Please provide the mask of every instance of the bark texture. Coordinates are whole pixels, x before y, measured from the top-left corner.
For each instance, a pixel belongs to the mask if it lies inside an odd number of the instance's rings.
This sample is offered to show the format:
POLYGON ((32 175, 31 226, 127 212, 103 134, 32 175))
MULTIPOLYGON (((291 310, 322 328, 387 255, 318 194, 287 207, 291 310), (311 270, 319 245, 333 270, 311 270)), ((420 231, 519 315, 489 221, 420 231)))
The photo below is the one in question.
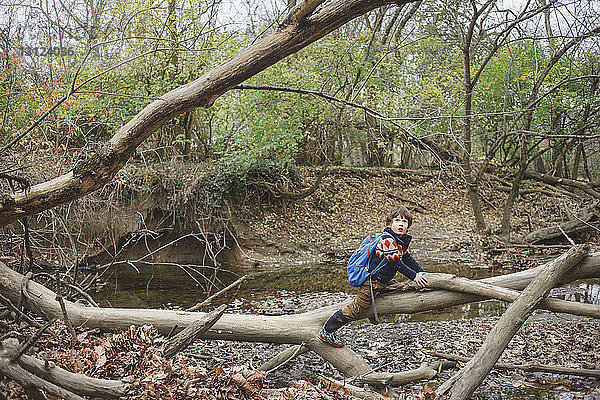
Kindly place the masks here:
MULTIPOLYGON (((344 305, 343 303, 300 314, 280 316, 225 314, 216 322, 214 326, 201 336, 205 339, 215 339, 273 343, 303 344, 306 348, 317 353, 346 376, 362 375, 372 370, 363 358, 346 346, 338 349, 324 343, 317 339, 316 335, 325 320, 336 310, 344 305)), ((91 329, 96 328, 106 331, 115 331, 126 329, 131 325, 153 325, 165 335, 175 326, 184 327, 205 317, 207 313, 177 311, 173 310, 101 308, 83 306, 65 301, 65 305, 72 322, 77 326, 81 325, 91 329)), ((377 309, 381 315, 418 312, 483 300, 487 298, 478 295, 439 290, 421 291, 391 292, 376 299, 377 309)), ((34 312, 41 310, 49 317, 61 318, 62 314, 60 307, 56 301, 54 292, 35 282, 30 280, 27 287, 31 296, 25 300, 24 306, 34 312)), ((538 267, 525 271, 489 278, 479 281, 514 290, 522 290, 544 267, 538 267)), ((21 295, 22 275, 0 263, 0 294, 16 303, 21 295)), ((565 276, 562 283, 575 280, 600 277, 600 253, 589 255, 565 276)))
MULTIPOLYGON (((449 290, 457 292, 470 293, 486 298, 492 298, 512 302, 516 300, 521 293, 520 291, 505 288, 484 282, 476 281, 461 277, 449 274, 433 273, 427 273, 428 287, 449 290)), ((582 303, 553 298, 546 298, 539 303, 538 308, 544 309, 555 312, 567 313, 575 315, 586 316, 600 319, 600 305, 582 303)))
POLYGON ((450 400, 465 400, 472 394, 492 368, 499 358, 511 339, 537 305, 559 281, 566 272, 585 258, 589 250, 589 245, 576 245, 563 255, 545 266, 541 273, 537 276, 533 280, 515 301, 509 307, 488 335, 483 345, 476 354, 459 373, 459 376, 452 385, 450 400))

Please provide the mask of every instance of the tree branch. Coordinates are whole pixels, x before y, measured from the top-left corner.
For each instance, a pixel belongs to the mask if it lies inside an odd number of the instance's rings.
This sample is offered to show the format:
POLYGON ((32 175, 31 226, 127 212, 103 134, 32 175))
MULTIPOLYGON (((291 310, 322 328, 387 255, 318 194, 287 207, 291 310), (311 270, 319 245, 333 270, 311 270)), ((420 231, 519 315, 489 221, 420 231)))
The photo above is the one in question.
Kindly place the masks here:
MULTIPOLYGON (((70 202, 100 188, 114 177, 143 141, 167 122, 185 112, 198 107, 209 107, 218 98, 232 88, 291 54, 303 48, 355 18, 383 5, 399 3, 393 0, 337 0, 315 9, 321 1, 311 1, 298 5, 302 11, 297 14, 306 16, 296 24, 284 24, 270 34, 237 53, 235 56, 209 71, 197 80, 168 92, 148 105, 124 126, 96 153, 66 174, 49 181, 33 186, 29 193, 19 193, 6 199, 0 199, 0 227, 5 226, 25 216, 32 215, 58 205, 70 202)), ((407 0, 401 3, 411 2, 407 0)))

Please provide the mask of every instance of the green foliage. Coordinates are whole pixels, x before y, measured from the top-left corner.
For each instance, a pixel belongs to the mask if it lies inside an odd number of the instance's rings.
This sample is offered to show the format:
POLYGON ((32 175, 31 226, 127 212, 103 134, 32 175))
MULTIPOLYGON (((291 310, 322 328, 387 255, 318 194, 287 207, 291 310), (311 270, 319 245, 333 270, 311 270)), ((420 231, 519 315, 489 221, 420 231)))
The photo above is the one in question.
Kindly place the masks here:
MULTIPOLYGON (((314 91, 365 106, 394 120, 373 120, 367 127, 364 110, 312 96, 278 91, 234 90, 219 98, 210 109, 197 111, 168 122, 139 148, 145 162, 159 162, 182 155, 187 160, 218 160, 222 168, 239 177, 262 167, 288 169, 299 163, 373 163, 373 158, 396 155, 394 162, 409 166, 419 165, 415 143, 408 137, 432 137, 444 147, 463 148, 461 133, 464 110, 464 77, 461 37, 468 22, 471 4, 462 0, 450 3, 436 2, 424 4, 401 33, 392 29, 385 44, 382 37, 394 7, 385 15, 381 30, 373 36, 374 12, 368 25, 358 20, 285 59, 250 79, 246 84, 287 87, 314 91), (366 157, 352 157, 357 153, 368 153, 366 157)), ((66 43, 75 49, 75 56, 44 59, 18 56, 14 51, 4 53, 0 86, 7 95, 0 98, 4 116, 0 131, 0 139, 5 142, 19 134, 66 94, 81 62, 86 64, 78 73, 75 85, 93 78, 67 100, 20 144, 20 150, 64 153, 106 140, 155 98, 198 77, 249 44, 264 27, 256 25, 249 29, 221 27, 212 15, 214 3, 201 0, 164 1, 156 0, 136 0, 124 8, 111 1, 98 15, 95 32, 73 27, 73 36, 66 43), (90 45, 98 45, 85 61, 90 45), (101 74, 107 68, 119 65, 112 72, 101 74)), ((534 28, 522 26, 534 40, 510 40, 491 58, 473 91, 472 160, 479 160, 497 149, 493 145, 508 132, 518 131, 535 81, 551 57, 552 49, 534 28)), ((585 105, 590 103, 589 80, 562 81, 567 77, 597 74, 598 54, 592 46, 584 46, 573 51, 557 63, 541 87, 529 130, 536 132, 568 134, 576 130, 585 105)), ((487 24, 472 46, 472 74, 479 68, 503 24, 487 24)), ((491 159, 498 164, 513 165, 519 152, 514 140, 505 140, 491 159)), ((554 146, 564 139, 548 139, 543 146, 554 146)), ((48 26, 61 21, 45 21, 48 26)))

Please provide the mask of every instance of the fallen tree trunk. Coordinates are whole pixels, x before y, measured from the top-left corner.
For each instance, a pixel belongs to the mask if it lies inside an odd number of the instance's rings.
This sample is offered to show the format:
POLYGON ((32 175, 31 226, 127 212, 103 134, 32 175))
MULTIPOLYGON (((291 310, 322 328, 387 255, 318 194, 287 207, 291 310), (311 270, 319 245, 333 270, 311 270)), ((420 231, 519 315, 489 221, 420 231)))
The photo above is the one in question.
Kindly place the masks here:
MULTIPOLYGON (((470 293, 487 298, 497 299, 509 302, 515 301, 522 292, 497 286, 484 282, 476 281, 450 274, 434 273, 428 273, 427 276, 428 283, 427 288, 433 288, 444 289, 459 292, 470 293)), ((582 303, 553 298, 546 298, 539 303, 538 308, 544 309, 555 312, 567 313, 582 316, 587 316, 600 319, 600 305, 582 303)))
POLYGON ((527 171, 523 174, 525 179, 531 179, 536 180, 552 185, 556 186, 560 185, 578 189, 595 198, 600 200, 600 192, 596 191, 592 184, 580 181, 568 179, 568 178, 557 177, 547 174, 538 173, 533 171, 527 171))
POLYGON ((16 361, 22 368, 35 375, 47 381, 64 388, 71 392, 86 396, 107 398, 113 398, 125 396, 128 390, 129 385, 121 381, 92 378, 82 374, 76 374, 58 367, 52 362, 45 362, 30 356, 23 355, 16 361))
POLYGON ((523 237, 523 239, 526 243, 535 244, 539 244, 562 240, 565 240, 565 233, 570 236, 570 235, 577 234, 593 230, 600 230, 600 222, 597 214, 588 214, 578 219, 561 223, 559 225, 547 227, 531 232, 523 237))
POLYGON ((565 240, 565 234, 570 235, 576 234, 596 229, 596 230, 600 230, 600 210, 598 209, 599 203, 597 201, 589 207, 584 210, 579 217, 576 217, 572 220, 564 222, 554 226, 545 227, 529 233, 522 238, 526 243, 533 244, 540 244, 554 241, 565 240))
MULTIPOLYGON (((567 375, 589 377, 600 378, 600 370, 596 369, 572 368, 552 365, 530 364, 512 364, 496 363, 493 367, 494 369, 509 370, 520 370, 526 372, 542 372, 547 373, 567 375)), ((472 358, 437 351, 432 353, 435 356, 451 360, 463 362, 469 362, 472 358)))
POLYGON ((389 393, 389 385, 400 385, 418 380, 426 379, 430 379, 434 377, 443 370, 454 368, 456 364, 455 362, 442 361, 438 362, 431 366, 427 364, 422 364, 419 368, 399 373, 378 373, 372 372, 358 376, 343 382, 335 380, 329 377, 321 377, 327 388, 334 392, 342 392, 351 395, 354 399, 375 400, 380 400, 390 398, 399 398, 398 396, 389 393), (368 388, 365 384, 368 384, 379 387, 385 387, 386 397, 368 388))
MULTIPOLYGON (((295 344, 305 343, 306 348, 317 353, 346 376, 360 375, 372 371, 363 358, 347 347, 335 348, 317 340, 316 335, 323 323, 334 310, 341 308, 343 303, 300 314, 279 316, 224 314, 215 325, 201 337, 208 339, 213 339, 295 344)), ((171 310, 100 308, 86 307, 66 301, 65 306, 74 325, 100 329, 104 331, 116 331, 128 328, 131 325, 152 325, 165 335, 175 326, 184 327, 204 317, 207 313, 195 313, 171 310)), ((381 315, 404 313, 413 313, 483 300, 486 298, 480 296, 443 290, 391 292, 376 299, 377 309, 381 315)), ((56 301, 54 292, 33 281, 29 281, 28 286, 30 296, 23 305, 34 312, 39 308, 50 317, 60 318, 62 313, 56 301)), ((480 281, 507 288, 518 290, 522 289, 540 272, 542 266, 528 270, 485 279, 480 281)), ((0 263, 0 294, 16 303, 20 297, 22 275, 0 263)), ((600 277, 600 253, 589 256, 563 278, 562 283, 583 279, 600 277)))
MULTIPOLYGON (((505 348, 514 335, 537 305, 559 281, 562 275, 583 259, 589 251, 589 245, 576 245, 565 254, 548 264, 539 275, 535 277, 521 294, 509 307, 487 336, 485 342, 476 354, 458 374, 458 378, 452 378, 450 400, 463 400, 468 398, 480 384, 500 357, 505 348)), ((443 384, 438 390, 442 395, 447 385, 443 384)))

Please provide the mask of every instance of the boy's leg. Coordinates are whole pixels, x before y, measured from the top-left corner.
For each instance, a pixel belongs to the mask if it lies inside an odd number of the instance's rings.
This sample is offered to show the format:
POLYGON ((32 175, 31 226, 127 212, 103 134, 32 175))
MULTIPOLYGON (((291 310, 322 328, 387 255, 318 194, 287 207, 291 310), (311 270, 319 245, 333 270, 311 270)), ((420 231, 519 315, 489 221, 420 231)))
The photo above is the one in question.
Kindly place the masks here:
POLYGON ((358 320, 363 317, 364 312, 368 309, 371 304, 371 295, 369 283, 365 282, 364 284, 359 287, 356 297, 347 305, 341 309, 342 314, 350 321, 358 320))
MULTIPOLYGON (((359 320, 357 319, 365 318, 365 314, 371 305, 372 302, 371 297, 371 285, 369 281, 367 281, 362 285, 360 286, 357 295, 355 299, 341 310, 344 316, 350 321, 359 320)), ((375 295, 381 292, 386 286, 385 284, 375 281, 372 282, 373 287, 373 291, 375 295)))
POLYGON ((331 333, 334 332, 346 324, 349 320, 342 312, 341 310, 338 310, 328 319, 324 325, 324 328, 326 331, 331 333))
MULTIPOLYGON (((318 335, 319 339, 336 347, 344 346, 337 336, 336 331, 350 321, 357 320, 365 317, 365 312, 371 305, 371 287, 369 282, 366 282, 359 287, 357 295, 353 301, 340 310, 336 311, 326 322, 318 335)), ((386 286, 378 282, 373 282, 373 289, 374 293, 378 293, 386 286)))
POLYGON ((318 335, 319 339, 335 347, 342 347, 343 343, 335 332, 349 321, 344 315, 341 310, 338 310, 326 321, 318 335))
MULTIPOLYGON (((371 294, 368 284, 366 286, 369 291, 365 291, 365 285, 361 285, 357 295, 353 300, 353 301, 342 309, 337 311, 327 320, 319 333, 318 338, 323 341, 335 347, 342 347, 343 344, 337 335, 336 331, 347 323, 358 318, 357 316, 360 314, 364 307, 365 297, 365 293, 371 294)), ((366 307, 367 309, 370 304, 370 296, 368 299, 369 302, 366 307)))

